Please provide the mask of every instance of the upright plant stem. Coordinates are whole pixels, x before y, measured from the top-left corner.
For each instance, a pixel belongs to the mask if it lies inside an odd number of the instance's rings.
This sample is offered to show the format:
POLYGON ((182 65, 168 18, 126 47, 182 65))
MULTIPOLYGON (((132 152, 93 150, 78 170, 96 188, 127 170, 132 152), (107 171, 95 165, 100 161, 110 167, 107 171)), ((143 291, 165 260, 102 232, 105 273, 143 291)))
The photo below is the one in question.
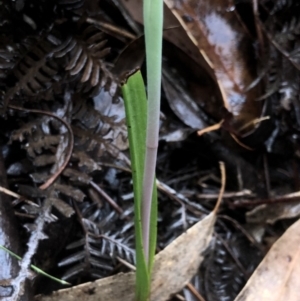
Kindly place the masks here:
POLYGON ((163 0, 144 0, 144 19, 145 33, 146 55, 148 104, 147 117, 146 150, 144 171, 143 184, 142 207, 142 219, 143 241, 146 262, 149 262, 149 246, 150 228, 151 206, 152 195, 155 173, 159 132, 160 101, 161 93, 161 81, 162 49, 163 13, 163 0))

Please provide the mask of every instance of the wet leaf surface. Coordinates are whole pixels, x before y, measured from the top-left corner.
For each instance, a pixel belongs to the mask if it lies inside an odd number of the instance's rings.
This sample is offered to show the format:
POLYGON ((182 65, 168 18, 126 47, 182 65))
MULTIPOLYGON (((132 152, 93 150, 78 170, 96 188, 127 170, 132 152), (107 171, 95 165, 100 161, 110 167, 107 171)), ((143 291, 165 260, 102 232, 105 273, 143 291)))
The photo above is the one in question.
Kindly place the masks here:
MULTIPOLYGON (((235 8, 229 0, 199 1, 190 1, 166 0, 165 2, 186 30, 189 36, 201 53, 213 71, 217 79, 223 97, 224 105, 233 116, 235 125, 238 130, 253 120, 260 117, 262 110, 261 103, 256 101, 260 94, 260 87, 258 86, 246 92, 246 90, 256 77, 255 63, 250 62, 254 55, 254 51, 251 45, 251 40, 240 23, 234 11, 235 8)), ((249 129, 242 131, 246 133, 249 129)))
POLYGON ((208 116, 212 116, 218 120, 221 116, 221 97, 218 92, 218 88, 213 80, 205 71, 205 69, 200 66, 186 54, 174 45, 173 45, 165 41, 163 55, 164 55, 163 64, 163 86, 170 106, 176 115, 180 118, 182 122, 194 129, 201 129, 207 126, 210 120, 208 116))

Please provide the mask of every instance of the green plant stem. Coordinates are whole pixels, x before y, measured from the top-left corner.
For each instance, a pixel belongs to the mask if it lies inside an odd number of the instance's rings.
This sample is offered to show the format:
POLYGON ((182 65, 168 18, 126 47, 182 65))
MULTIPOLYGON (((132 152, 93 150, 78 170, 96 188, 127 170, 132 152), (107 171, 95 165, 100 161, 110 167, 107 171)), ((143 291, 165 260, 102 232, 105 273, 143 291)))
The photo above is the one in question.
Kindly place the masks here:
POLYGON ((147 92, 148 96, 146 145, 146 150, 144 170, 143 183, 142 208, 142 219, 143 241, 146 262, 151 266, 149 259, 149 252, 150 231, 152 194, 155 176, 155 172, 159 134, 160 99, 161 95, 162 43, 163 21, 163 0, 144 0, 144 21, 145 33, 146 55, 147 79, 147 92))

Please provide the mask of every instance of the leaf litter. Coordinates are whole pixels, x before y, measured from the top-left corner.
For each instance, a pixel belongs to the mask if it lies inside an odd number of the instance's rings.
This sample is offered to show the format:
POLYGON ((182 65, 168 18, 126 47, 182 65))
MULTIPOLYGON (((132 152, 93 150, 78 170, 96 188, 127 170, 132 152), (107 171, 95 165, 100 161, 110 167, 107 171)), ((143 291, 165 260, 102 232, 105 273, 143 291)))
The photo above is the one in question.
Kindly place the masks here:
MULTIPOLYGON (((237 193, 225 198, 221 210, 226 219, 218 219, 215 228, 217 234, 200 269, 190 283, 209 301, 222 300, 233 300, 270 244, 286 229, 287 219, 298 215, 298 196, 288 202, 275 196, 285 196, 299 190, 299 84, 299 20, 299 6, 297 1, 266 0, 258 1, 170 1, 166 2, 184 6, 181 25, 167 7, 166 12, 165 37, 174 44, 165 45, 165 80, 162 111, 162 127, 158 169, 158 176, 161 181, 159 236, 158 249, 162 249, 212 209, 212 196, 218 193, 217 161, 225 161, 228 175, 228 191, 250 190, 249 195, 242 196, 237 203, 237 193), (191 37, 191 27, 200 15, 205 23, 210 18, 227 24, 235 41, 250 41, 251 46, 243 53, 243 43, 221 43, 214 41, 215 49, 208 51, 202 46, 210 40, 207 32, 203 34, 202 44, 196 45, 189 39, 184 26, 191 37), (238 89, 239 99, 253 95, 252 104, 236 116, 229 114, 230 108, 224 100, 232 100, 230 86, 239 85, 239 80, 244 80, 238 89), (198 138, 194 130, 203 127, 205 123, 218 125, 219 130, 198 138), (214 63, 214 68, 209 68, 208 63, 200 54, 199 49, 214 63), (258 148, 248 152, 238 140, 258 148), (184 9, 195 5, 202 10, 190 13, 184 9), (257 247, 247 232, 239 232, 243 227, 255 236, 257 247), (224 69, 219 63, 226 60, 234 65, 224 69), (236 55, 226 56, 227 49, 233 49, 236 55), (236 135, 238 144, 225 132, 236 135), (211 78, 207 86, 203 85, 204 78, 211 78), (225 82, 226 71, 232 82, 225 82), (213 96, 219 104, 211 105, 213 96), (184 56, 174 45, 186 52, 184 56), (239 63, 240 69, 235 68, 235 63, 239 63), (220 94, 223 86, 226 93, 220 94), (262 112, 255 116, 251 112, 262 112), (260 255, 255 254, 258 248, 260 255)), ((54 223, 46 226, 50 248, 37 250, 37 259, 47 252, 54 265, 69 258, 72 263, 56 270, 73 279, 74 283, 110 276, 109 270, 125 272, 125 266, 118 266, 118 262, 133 261, 132 212, 128 168, 126 132, 122 102, 118 93, 118 81, 112 74, 118 74, 112 63, 130 41, 134 44, 127 57, 114 66, 122 71, 142 63, 143 47, 133 41, 134 37, 130 30, 139 36, 142 28, 135 20, 141 24, 140 1, 133 0, 125 1, 123 7, 116 1, 101 1, 101 5, 89 0, 58 1, 56 6, 48 0, 43 0, 41 5, 33 0, 31 6, 26 2, 19 1, 0 6, 2 21, 0 28, 0 82, 3 98, 17 106, 48 111, 68 121, 74 134, 74 150, 64 172, 59 175, 55 184, 41 192, 36 186, 47 181, 66 160, 69 139, 65 127, 61 122, 40 115, 9 110, 6 117, 1 119, 1 146, 9 180, 9 188, 23 195, 12 202, 18 220, 29 232, 36 231, 31 220, 41 214, 41 204, 45 201, 54 201, 56 220, 59 229, 56 233, 65 233, 68 240, 58 244, 49 230, 54 223), (71 232, 65 231, 64 218, 69 226, 76 218, 75 227, 71 232), (136 13, 133 19, 125 9, 127 1, 136 13), (53 255, 57 249, 66 251, 57 261, 53 255), (113 202, 118 205, 122 216, 117 213, 113 202), (101 57, 94 55, 98 48, 101 57), (113 25, 113 31, 107 25, 113 25)), ((185 289, 174 298, 194 300, 185 289)), ((216 35, 214 24, 206 27, 216 35)), ((29 235, 20 239, 25 247, 29 235)), ((219 35, 224 41, 227 35, 219 35)))
MULTIPOLYGON (((221 202, 225 187, 226 180, 224 163, 220 163, 222 178, 222 186, 215 209, 208 215, 168 245, 165 249, 155 256, 151 288, 151 295, 150 300, 161 301, 169 300, 170 296, 178 292, 186 286, 197 271, 204 257, 203 253, 208 246, 211 240, 216 219, 216 214, 221 202)), ((35 301, 50 301, 61 300, 68 301, 77 298, 84 301, 105 300, 117 301, 121 300, 128 301, 132 301, 134 297, 134 278, 135 276, 133 272, 125 274, 120 274, 90 283, 83 284, 76 287, 55 292, 50 296, 36 296, 35 301), (93 291, 92 295, 87 294, 88 291, 93 291), (114 289, 118 286, 118 290, 114 289)))
MULTIPOLYGON (((214 213, 212 213, 199 222, 167 247, 156 256, 153 270, 153 274, 151 294, 151 300, 161 301, 168 300, 170 296, 181 290, 189 281, 192 276, 196 273, 199 263, 204 258, 200 254, 207 248, 213 232, 213 226, 216 218, 214 213)), ((75 298, 84 301, 102 301, 106 300, 117 301, 121 300, 128 301, 132 301, 134 297, 135 274, 130 272, 125 274, 121 273, 113 276, 98 280, 92 283, 87 283, 67 289, 65 289, 55 292, 49 296, 36 296, 35 301, 53 301, 60 300, 69 301, 75 298), (88 294, 91 290, 94 294, 88 294)))
POLYGON ((300 280, 299 276, 300 270, 300 219, 291 226, 285 232, 274 244, 248 281, 246 285, 234 301, 252 301, 256 300, 267 301, 296 301, 300 300, 300 280))

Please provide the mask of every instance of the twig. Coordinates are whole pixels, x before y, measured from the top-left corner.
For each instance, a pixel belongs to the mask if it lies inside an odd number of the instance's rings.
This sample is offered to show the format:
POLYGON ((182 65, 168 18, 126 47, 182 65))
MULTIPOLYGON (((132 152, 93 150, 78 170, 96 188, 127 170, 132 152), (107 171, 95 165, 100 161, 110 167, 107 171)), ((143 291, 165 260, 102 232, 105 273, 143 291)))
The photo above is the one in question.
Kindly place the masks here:
POLYGON ((222 200, 225 189, 226 181, 226 175, 225 166, 224 162, 219 162, 221 174, 221 186, 219 196, 216 204, 214 209, 213 210, 214 213, 217 214, 218 210, 222 200))
POLYGON ((101 20, 94 19, 89 17, 86 20, 87 23, 95 25, 104 31, 106 30, 113 33, 117 34, 123 37, 128 38, 132 40, 136 39, 137 37, 131 33, 124 29, 109 23, 100 21, 101 20))
POLYGON ((280 203, 299 202, 300 200, 300 191, 299 191, 297 192, 296 192, 288 194, 278 197, 274 198, 249 201, 235 201, 235 202, 231 204, 231 206, 236 207, 255 206, 256 206, 264 204, 275 204, 280 203))
POLYGON ((204 298, 198 291, 191 283, 188 283, 186 286, 194 295, 199 301, 207 301, 204 298))
POLYGON ((67 153, 66 158, 64 162, 61 167, 59 167, 57 171, 42 185, 39 187, 42 191, 43 190, 47 189, 50 185, 54 183, 55 181, 60 175, 64 170, 69 162, 70 159, 72 154, 74 143, 74 137, 72 129, 70 125, 63 119, 56 115, 51 112, 33 109, 29 109, 12 105, 8 105, 8 107, 14 110, 16 110, 24 112, 40 114, 48 116, 56 119, 60 122, 67 128, 69 135, 69 149, 67 153))
POLYGON ((254 245, 255 247, 261 251, 263 251, 263 247, 259 244, 257 242, 250 233, 248 233, 244 227, 234 219, 228 216, 224 215, 218 215, 218 219, 219 218, 225 219, 231 222, 234 226, 235 227, 241 232, 242 232, 244 236, 248 239, 250 243, 254 245))
POLYGON ((130 269, 130 270, 135 271, 136 271, 136 267, 130 263, 123 259, 118 256, 116 256, 116 259, 121 263, 130 269))
POLYGON ((0 192, 1 192, 7 195, 11 196, 20 200, 20 202, 24 202, 30 205, 37 207, 40 207, 37 204, 30 200, 29 200, 22 196, 12 191, 1 186, 0 187, 0 192))
MULTIPOLYGON (((252 192, 250 190, 244 189, 244 190, 236 192, 225 192, 223 195, 223 199, 228 198, 243 197, 247 196, 249 197, 253 196, 252 192)), ((219 194, 215 194, 211 193, 213 194, 197 194, 197 198, 202 199, 217 199, 219 196, 219 194)))
POLYGON ((184 174, 181 169, 180 172, 178 175, 178 177, 175 173, 173 174, 172 172, 172 178, 167 180, 166 181, 167 184, 170 185, 182 182, 190 179, 194 179, 196 177, 200 176, 202 173, 196 170, 198 168, 192 167, 194 168, 186 169, 184 170, 184 174))
POLYGON ((109 167, 123 171, 129 173, 131 173, 131 169, 117 165, 110 163, 99 162, 98 165, 102 166, 109 167))
POLYGON ((99 185, 92 181, 90 181, 90 185, 107 201, 120 215, 124 213, 123 212, 122 208, 118 206, 116 202, 102 189, 101 189, 99 185))
POLYGON ((236 264, 242 273, 246 281, 249 277, 249 275, 244 267, 240 261, 235 255, 227 243, 221 236, 216 233, 215 234, 216 236, 221 242, 225 248, 236 264))
POLYGON ((200 136, 206 133, 207 133, 218 130, 221 128, 224 122, 224 120, 223 118, 220 122, 213 125, 207 127, 201 130, 197 131, 197 135, 200 136))
POLYGON ((180 301, 187 301, 184 297, 179 294, 176 294, 174 297, 178 299, 180 301))
POLYGON ((15 216, 23 217, 24 219, 24 217, 30 219, 35 219, 36 217, 36 215, 24 213, 16 212, 16 211, 14 212, 15 216))
POLYGON ((208 214, 209 212, 207 209, 203 207, 199 204, 191 202, 190 200, 183 195, 175 191, 175 190, 164 183, 158 180, 156 180, 157 186, 158 189, 166 194, 172 199, 173 199, 182 205, 183 203, 198 210, 199 210, 204 213, 208 214))
MULTIPOLYGON (((20 201, 18 202, 12 202, 12 205, 15 206, 20 203, 23 202, 27 203, 28 205, 33 206, 39 208, 40 206, 32 201, 25 198, 25 197, 18 194, 12 191, 1 186, 0 187, 0 192, 1 192, 7 195, 17 198, 20 201)), ((33 219, 37 216, 30 214, 23 213, 17 212, 13 213, 17 216, 19 216, 33 219)), ((53 214, 51 214, 51 217, 54 219, 52 220, 57 220, 57 217, 53 214)))

